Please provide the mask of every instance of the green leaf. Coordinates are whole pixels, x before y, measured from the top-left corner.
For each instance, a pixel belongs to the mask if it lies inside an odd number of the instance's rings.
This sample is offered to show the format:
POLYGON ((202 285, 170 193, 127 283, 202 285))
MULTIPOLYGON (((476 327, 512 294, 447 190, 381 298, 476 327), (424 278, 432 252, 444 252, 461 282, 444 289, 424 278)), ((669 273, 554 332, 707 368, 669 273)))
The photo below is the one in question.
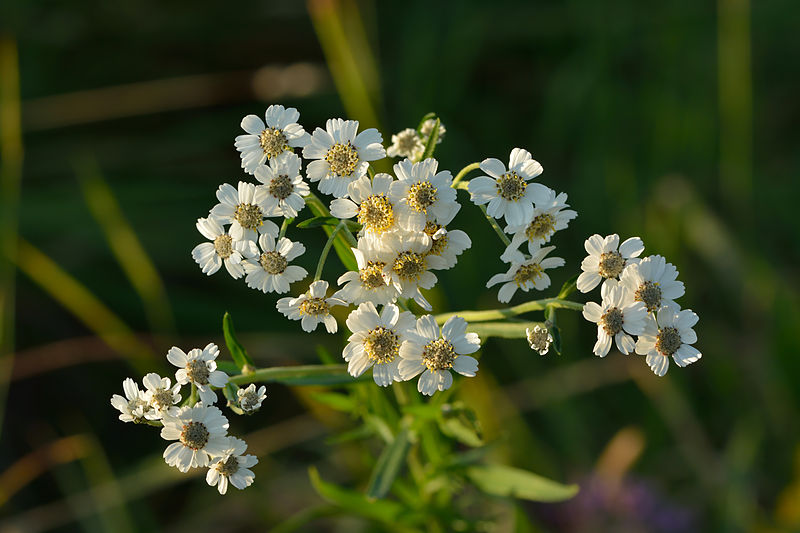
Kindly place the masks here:
POLYGON ((228 401, 227 403, 227 407, 237 414, 242 415, 245 413, 238 405, 238 388, 235 384, 228 382, 222 390, 225 397, 228 401))
POLYGON ((469 467, 466 471, 466 475, 474 485, 484 493, 497 496, 517 498, 541 502, 558 502, 572 498, 579 490, 577 485, 565 485, 524 470, 502 465, 481 465, 469 467))
POLYGON ((304 229, 320 227, 326 225, 331 226, 335 226, 339 224, 340 220, 334 217, 330 216, 316 216, 300 222, 295 226, 299 229, 304 229))
POLYGON ((411 444, 410 437, 410 433, 408 429, 404 429, 397 434, 392 442, 384 448, 372 472, 366 494, 368 498, 375 499, 384 498, 388 493, 394 481, 402 469, 405 463, 405 459, 411 444))
POLYGON ((559 299, 566 299, 570 294, 576 290, 576 284, 579 276, 577 273, 563 284, 557 297, 559 299))
POLYGON ((444 411, 439 423, 439 427, 444 434, 453 438, 462 443, 472 447, 479 447, 484 444, 482 433, 477 417, 472 409, 467 408, 463 403, 457 402, 444 411))
POLYGON ((217 369, 222 371, 229 375, 229 376, 238 375, 240 371, 239 367, 232 361, 216 359, 217 369))
POLYGON ((420 161, 424 160, 433 156, 438 139, 439 133, 440 120, 437 118, 435 122, 434 126, 432 130, 420 161))
POLYGON ((247 353, 245 349, 238 340, 235 333, 232 317, 227 311, 223 317, 223 332, 226 345, 235 363, 240 370, 247 366, 251 368, 255 368, 253 361, 247 353))
MULTIPOLYGON (((357 246, 355 239, 349 232, 339 231, 334 240, 334 249, 343 265, 349 270, 358 271, 358 266, 356 260, 351 248, 357 246)), ((310 195, 305 198, 308 207, 312 214, 319 217, 330 217, 330 213, 321 200, 311 193, 310 195)), ((336 229, 328 225, 322 225, 323 229, 328 236, 336 229)))
POLYGON ((292 386, 309 385, 343 385, 367 381, 372 379, 368 373, 363 374, 360 378, 354 378, 347 373, 347 365, 340 364, 338 365, 309 365, 265 368, 259 369, 252 373, 231 376, 230 381, 239 385, 257 382, 276 382, 292 386))
POLYGON ((387 500, 370 500, 363 494, 340 487, 334 484, 323 481, 315 467, 309 467, 309 476, 312 486, 323 499, 344 509, 354 514, 389 524, 394 524, 401 516, 404 510, 402 505, 396 502, 387 500))
POLYGON ((550 327, 550 332, 553 338, 552 347, 558 356, 562 354, 562 338, 560 332, 560 328, 556 326, 550 327))
POLYGON ((312 399, 335 410, 346 412, 354 412, 357 406, 355 399, 351 396, 346 394, 330 392, 321 392, 311 394, 312 399))

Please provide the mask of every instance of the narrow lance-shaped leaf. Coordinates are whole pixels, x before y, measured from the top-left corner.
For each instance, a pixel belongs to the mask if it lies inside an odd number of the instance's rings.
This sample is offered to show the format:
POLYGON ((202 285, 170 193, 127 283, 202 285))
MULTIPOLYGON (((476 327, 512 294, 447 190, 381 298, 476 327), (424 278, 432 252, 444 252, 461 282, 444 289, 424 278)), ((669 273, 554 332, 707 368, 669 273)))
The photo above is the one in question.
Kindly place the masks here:
POLYGON ((400 472, 405 463, 405 459, 411 444, 410 439, 410 434, 408 429, 404 429, 397 434, 392 442, 384 448, 372 472, 367 491, 367 496, 372 499, 377 499, 384 498, 388 493, 394 481, 400 472))
POLYGON ((346 385, 371 380, 371 376, 365 373, 360 378, 354 378, 347 373, 347 365, 340 364, 338 365, 306 365, 282 367, 262 368, 251 373, 235 375, 230 377, 231 382, 238 385, 260 382, 274 382, 292 386, 315 385, 346 385))
POLYGON ((438 139, 439 135, 440 119, 437 118, 433 127, 429 138, 422 156, 421 160, 424 160, 433 156, 438 139))
POLYGON ((475 486, 484 493, 497 496, 510 497, 542 502, 555 502, 562 501, 572 498, 579 490, 577 485, 565 485, 525 470, 502 465, 482 465, 469 467, 466 471, 466 475, 475 486))
POLYGON ((237 367, 242 370, 247 366, 254 370, 255 365, 245 349, 238 340, 235 333, 232 317, 227 311, 223 317, 223 332, 226 345, 237 367))
POLYGON ((403 508, 399 503, 387 500, 373 501, 361 494, 324 481, 320 477, 316 468, 309 467, 309 477, 312 485, 316 491, 323 499, 340 507, 354 514, 377 520, 384 523, 393 524, 401 515, 403 508))
POLYGON ((559 299, 563 299, 567 298, 570 294, 576 290, 576 286, 579 275, 577 273, 563 284, 557 297, 559 299))

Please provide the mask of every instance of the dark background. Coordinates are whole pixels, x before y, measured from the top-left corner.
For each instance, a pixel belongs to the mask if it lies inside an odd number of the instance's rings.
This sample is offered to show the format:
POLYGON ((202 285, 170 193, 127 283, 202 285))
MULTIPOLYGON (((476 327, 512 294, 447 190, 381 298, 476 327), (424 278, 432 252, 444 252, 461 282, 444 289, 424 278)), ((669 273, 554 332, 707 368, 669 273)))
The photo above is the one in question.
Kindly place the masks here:
MULTIPOLYGON (((221 315, 228 310, 260 366, 317 362, 316 343, 337 354, 343 337, 307 335, 275 312, 275 295, 264 295, 220 273, 207 279, 191 259, 190 249, 202 240, 193 223, 214 205, 217 185, 244 179, 233 144, 242 117, 276 103, 297 107, 307 132, 338 115, 380 127, 385 140, 432 110, 439 114, 448 131, 437 153, 441 167, 454 171, 486 157, 505 159, 513 146, 525 147, 545 166, 542 183, 566 193, 580 216, 553 240, 568 265, 553 274, 553 292, 579 269, 585 237, 595 233, 643 237, 647 254, 660 253, 677 266, 687 291, 680 304, 697 312, 701 362, 657 380, 639 358, 612 352, 604 361, 591 356, 594 328, 575 313, 561 312, 565 354, 538 357, 520 340, 490 340, 484 347, 479 376, 461 391, 509 463, 583 485, 581 495, 566 504, 523 507, 541 531, 795 531, 800 529, 800 448, 798 442, 800 323, 798 187, 800 132, 798 5, 791 1, 637 2, 633 0, 545 2, 346 2, 255 2, 251 3, 5 1, 0 9, 4 56, 18 58, 24 157, 19 204, 9 194, 3 199, 6 221, 16 213, 19 237, 13 369, 0 383, 9 382, 0 445, 0 531, 178 531, 263 529, 321 501, 308 484, 306 466, 315 464, 345 485, 356 486, 368 476, 362 449, 333 445, 328 438, 351 423, 312 404, 308 391, 272 385, 261 414, 232 421, 261 459, 253 488, 221 498, 200 479, 187 479, 163 465, 158 431, 119 422, 108 402, 125 377, 166 370, 163 354, 174 343, 187 349, 221 339, 221 315)), ((452 226, 469 232, 474 244, 430 295, 437 311, 499 307, 484 281, 501 270, 501 245, 462 192, 462 210, 452 226)), ((311 272, 324 239, 321 232, 289 230, 310 249, 299 261, 311 272)), ((317 521, 320 530, 369 528, 353 518, 317 521)), ((503 508, 491 501, 485 505, 503 531, 503 508)), ((333 282, 342 268, 332 255, 324 277, 333 282)), ((12 169, 15 155, 3 144, 2 164, 12 169)))

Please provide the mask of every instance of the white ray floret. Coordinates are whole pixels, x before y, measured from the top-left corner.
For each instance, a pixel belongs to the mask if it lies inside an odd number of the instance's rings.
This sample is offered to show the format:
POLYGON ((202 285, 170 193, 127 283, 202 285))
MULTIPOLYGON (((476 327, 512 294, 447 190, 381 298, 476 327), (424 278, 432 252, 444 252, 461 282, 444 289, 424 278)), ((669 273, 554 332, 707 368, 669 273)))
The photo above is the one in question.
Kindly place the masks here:
POLYGON ((258 463, 258 459, 252 455, 243 455, 248 446, 244 441, 235 437, 228 437, 229 444, 227 450, 217 459, 210 464, 206 477, 207 483, 211 486, 216 486, 220 494, 226 494, 229 484, 233 486, 241 491, 253 483, 255 475, 250 469, 258 463))
POLYGON ((392 135, 392 144, 387 150, 387 155, 394 158, 401 157, 408 158, 414 161, 418 161, 423 154, 425 147, 422 139, 417 130, 411 128, 407 128, 395 134, 392 135))
POLYGON ((358 271, 348 271, 338 278, 337 283, 344 286, 336 292, 333 296, 355 305, 367 302, 371 302, 376 305, 384 305, 394 301, 399 293, 392 282, 392 278, 386 269, 387 263, 381 259, 381 253, 374 247, 372 239, 359 238, 357 248, 351 248, 357 261, 358 271))
POLYGON ((286 218, 296 217, 298 213, 305 205, 304 196, 309 195, 310 189, 303 179, 300 173, 302 162, 299 156, 290 152, 286 152, 270 160, 269 164, 257 167, 254 173, 254 177, 263 184, 266 192, 265 208, 269 216, 282 216, 286 218))
POLYGON ((237 399, 239 406, 245 414, 251 414, 259 410, 263 401, 266 399, 266 387, 262 385, 258 389, 254 383, 251 383, 247 388, 237 390, 237 399))
POLYGON ((176 416, 165 416, 162 420, 164 426, 161 431, 161 437, 166 440, 173 440, 178 441, 169 445, 164 452, 163 456, 167 464, 175 467, 182 472, 186 472, 191 468, 208 466, 211 456, 220 456, 229 448, 229 442, 226 435, 229 425, 227 419, 217 407, 212 406, 183 407, 176 416))
POLYGON ((388 386, 394 381, 401 381, 398 366, 400 362, 399 351, 402 344, 416 324, 414 315, 409 312, 403 312, 394 304, 385 305, 379 314, 374 304, 368 302, 362 304, 348 316, 346 323, 352 334, 348 339, 348 343, 343 352, 343 359, 348 362, 348 371, 353 377, 358 377, 371 367, 373 368, 373 379, 378 386, 388 386))
POLYGON ((202 272, 210 276, 218 271, 223 264, 228 272, 236 280, 244 275, 244 270, 241 265, 243 250, 251 250, 254 244, 250 241, 240 241, 233 238, 214 217, 198 219, 196 225, 199 232, 211 241, 199 244, 192 251, 192 257, 201 268, 202 272))
POLYGON ((409 231, 422 231, 428 220, 445 226, 450 223, 460 209, 456 196, 456 191, 451 186, 453 177, 448 170, 437 172, 438 163, 433 157, 414 164, 407 158, 394 165, 394 172, 398 179, 391 184, 390 197, 396 208, 396 215, 400 226, 409 231))
POLYGON ((319 182, 319 190, 325 194, 330 194, 337 198, 345 197, 348 192, 348 184, 366 174, 369 162, 384 158, 386 154, 382 142, 382 138, 378 130, 371 128, 358 133, 358 121, 338 119, 329 119, 326 124, 326 129, 317 128, 313 133, 310 144, 303 149, 303 158, 316 160, 307 165, 306 173, 310 182, 319 182))
POLYGON ((257 115, 248 115, 242 120, 241 125, 246 134, 237 136, 235 140, 235 147, 241 153, 242 167, 249 174, 253 174, 257 167, 285 152, 308 145, 311 139, 308 133, 297 123, 301 114, 294 108, 287 109, 280 105, 272 105, 266 110, 264 122, 257 115))
POLYGON ((489 175, 470 179, 468 186, 472 201, 477 205, 487 204, 487 213, 496 219, 505 218, 508 225, 515 226, 526 224, 533 219, 534 203, 545 204, 550 196, 550 189, 539 183, 529 183, 530 180, 540 175, 543 171, 542 166, 534 160, 529 152, 520 148, 514 148, 510 155, 508 169, 499 159, 489 158, 480 163, 480 169, 489 175))
POLYGON ((179 408, 177 406, 181 399, 180 390, 182 386, 178 383, 171 387, 171 380, 167 377, 161 377, 155 373, 148 373, 143 379, 147 397, 151 409, 150 413, 145 415, 148 419, 157 420, 162 418, 167 415, 176 416, 179 408))
POLYGON ((653 255, 645 258, 625 269, 619 281, 631 292, 636 301, 643 302, 650 313, 655 312, 663 306, 672 303, 686 292, 683 282, 677 281, 678 271, 674 265, 666 262, 665 258, 659 255, 653 255))
POLYGON ((531 349, 537 352, 542 356, 547 354, 551 345, 554 340, 547 327, 537 325, 533 328, 526 328, 526 337, 531 349))
POLYGON ((357 217, 358 222, 363 226, 362 232, 371 233, 377 236, 396 228, 395 206, 389 196, 390 187, 394 179, 390 174, 380 173, 375 175, 373 181, 367 176, 363 176, 348 185, 348 198, 339 198, 332 201, 330 208, 331 215, 340 219, 346 219, 357 217))
POLYGON ((227 183, 220 186, 217 191, 216 195, 220 203, 212 208, 211 213, 222 224, 231 224, 229 231, 234 240, 248 240, 255 241, 259 235, 267 233, 277 237, 279 230, 278 226, 273 222, 265 219, 268 215, 267 201, 267 191, 262 187, 258 187, 250 183, 240 181, 237 189, 227 183))
POLYGON ((430 269, 443 268, 446 260, 439 256, 427 255, 431 247, 430 239, 422 232, 413 232, 397 231, 385 235, 381 242, 381 247, 377 249, 379 260, 385 264, 384 273, 389 276, 400 297, 413 299, 422 307, 427 310, 431 310, 431 306, 421 293, 419 289, 430 289, 437 283, 437 277, 430 269))
POLYGON ((431 315, 425 315, 417 320, 415 330, 408 333, 408 340, 402 344, 399 353, 401 359, 398 369, 403 380, 409 380, 421 374, 418 383, 418 392, 430 396, 437 390, 442 391, 448 389, 452 384, 453 379, 451 370, 468 377, 474 377, 478 369, 478 361, 470 355, 480 349, 480 339, 476 333, 466 333, 467 323, 462 317, 454 316, 447 320, 440 330, 435 318, 431 315))
POLYGON ((307 292, 295 298, 289 297, 282 298, 277 301, 277 309, 291 320, 301 320, 301 326, 304 331, 309 332, 315 330, 319 323, 323 323, 329 333, 336 333, 338 325, 335 319, 330 313, 330 308, 337 305, 348 305, 345 301, 335 297, 326 297, 329 282, 323 280, 319 280, 312 283, 307 292))
POLYGON ((290 284, 301 280, 307 276, 308 272, 302 267, 288 264, 305 252, 305 247, 302 243, 290 241, 287 237, 283 237, 276 242, 272 235, 265 234, 260 236, 258 241, 261 253, 243 260, 242 265, 247 275, 245 279, 248 287, 259 290, 265 293, 275 292, 279 294, 289 292, 290 284))
POLYGON ((197 388, 200 399, 205 405, 213 405, 217 399, 216 394, 210 387, 222 388, 228 383, 228 375, 217 369, 216 358, 219 354, 219 347, 213 343, 209 343, 202 350, 195 348, 186 353, 174 345, 169 351, 167 357, 169 362, 179 368, 176 372, 176 380, 179 385, 194 384, 197 388))
POLYGON ((657 322, 651 317, 646 323, 645 331, 638 338, 635 349, 637 354, 646 355, 646 362, 653 372, 659 376, 665 375, 669 366, 670 356, 679 367, 684 367, 699 360, 702 356, 701 352, 693 346, 697 339, 696 333, 692 328, 698 321, 698 316, 690 310, 681 310, 676 303, 670 303, 658 309, 657 322))
POLYGON ((147 395, 144 391, 141 391, 135 381, 131 378, 126 378, 123 382, 123 389, 125 396, 116 394, 111 397, 111 405, 120 411, 119 419, 124 422, 133 422, 140 423, 145 421, 151 414, 152 409, 149 403, 147 395))
POLYGON ((525 242, 539 246, 548 243, 555 232, 566 228, 571 220, 577 217, 577 212, 568 208, 566 193, 557 194, 552 189, 548 189, 546 200, 535 204, 531 220, 519 225, 508 225, 504 231, 513 235, 511 242, 501 257, 501 260, 506 261, 512 252, 517 249, 525 242))
POLYGON ((589 292, 604 280, 614 280, 619 279, 628 266, 635 264, 640 260, 638 256, 644 251, 644 245, 640 237, 632 237, 619 244, 619 235, 614 234, 603 237, 598 234, 594 234, 585 241, 584 247, 589 255, 583 259, 581 266, 582 272, 578 278, 576 284, 578 290, 584 293, 589 292))
POLYGON ((441 269, 449 269, 456 265, 457 261, 457 256, 462 254, 465 250, 470 248, 472 244, 471 240, 465 232, 460 230, 447 230, 444 226, 431 222, 427 222, 423 232, 430 238, 430 248, 427 253, 430 256, 435 256, 441 258, 430 268, 441 269))
POLYGON ((640 335, 644 330, 648 314, 644 304, 634 301, 632 296, 627 289, 616 280, 609 280, 601 287, 602 303, 587 302, 583 309, 583 315, 585 319, 597 324, 597 341, 592 352, 599 357, 604 357, 609 353, 613 341, 621 353, 627 355, 633 352, 635 348, 635 341, 631 335, 640 335))
POLYGON ((562 257, 546 257, 556 246, 551 246, 538 249, 534 246, 530 246, 531 257, 527 260, 524 255, 517 250, 510 254, 510 267, 507 272, 495 275, 487 282, 486 287, 489 288, 499 283, 503 283, 498 293, 498 301, 502 303, 508 303, 519 288, 527 293, 530 289, 543 290, 550 286, 551 280, 545 270, 562 266, 566 263, 562 257))

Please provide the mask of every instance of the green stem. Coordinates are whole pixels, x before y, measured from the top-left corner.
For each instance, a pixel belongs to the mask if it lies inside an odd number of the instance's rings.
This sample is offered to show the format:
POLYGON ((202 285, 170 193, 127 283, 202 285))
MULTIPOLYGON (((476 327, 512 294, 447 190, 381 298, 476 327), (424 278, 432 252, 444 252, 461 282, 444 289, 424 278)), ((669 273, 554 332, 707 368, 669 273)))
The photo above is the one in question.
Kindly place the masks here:
POLYGON ((278 240, 279 240, 286 235, 285 234, 288 228, 294 220, 294 218, 285 218, 281 226, 278 238, 278 240))
POLYGON ((470 310, 439 314, 435 316, 437 323, 442 324, 448 319, 453 316, 459 316, 470 322, 484 322, 496 320, 501 320, 529 312, 545 310, 548 307, 568 309, 576 311, 582 311, 584 306, 582 303, 556 298, 549 298, 540 300, 526 302, 509 308, 488 310, 470 310))
POLYGON ((485 205, 480 205, 479 207, 485 216, 486 219, 495 231, 499 237, 505 244, 506 246, 510 246, 511 242, 507 235, 503 231, 498 224, 494 218, 488 215, 485 205))
POLYGON ((337 235, 340 230, 345 227, 345 223, 342 220, 331 233, 323 249, 319 259, 315 274, 314 281, 318 281, 321 277, 323 268, 330 250, 337 235))
POLYGON ((452 183, 452 187, 456 188, 460 181, 471 171, 479 169, 480 165, 479 161, 466 166, 457 173, 452 183))
POLYGON ((328 378, 337 378, 345 379, 349 382, 356 383, 360 381, 367 381, 372 379, 368 372, 357 378, 352 378, 347 372, 347 364, 340 365, 308 365, 262 368, 250 373, 246 373, 230 376, 229 382, 238 385, 261 382, 284 382, 288 384, 306 384, 302 381, 312 382, 316 385, 328 378))
POLYGON ((191 408, 192 407, 197 403, 198 399, 198 393, 196 385, 193 382, 191 385, 191 391, 188 404, 191 408))

